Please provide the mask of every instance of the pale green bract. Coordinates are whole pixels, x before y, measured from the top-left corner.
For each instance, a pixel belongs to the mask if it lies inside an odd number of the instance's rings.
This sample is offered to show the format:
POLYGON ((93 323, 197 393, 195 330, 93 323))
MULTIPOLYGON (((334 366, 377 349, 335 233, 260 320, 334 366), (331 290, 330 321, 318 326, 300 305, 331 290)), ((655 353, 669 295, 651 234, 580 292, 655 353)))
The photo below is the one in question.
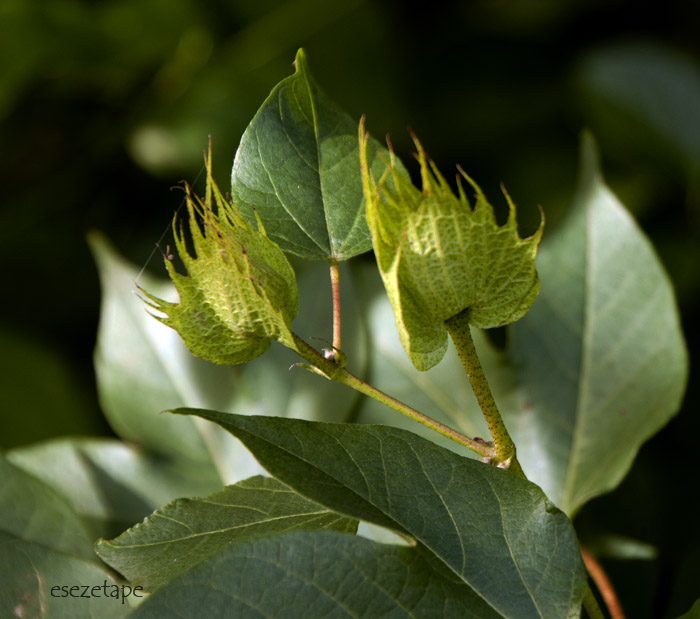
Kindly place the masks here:
POLYGON ((142 290, 146 303, 166 316, 154 316, 178 332, 186 346, 194 355, 218 364, 242 364, 266 352, 272 339, 292 348, 296 347, 289 327, 298 310, 297 286, 294 271, 279 247, 267 237, 260 221, 257 230, 248 225, 235 208, 222 194, 211 176, 211 150, 206 160, 207 180, 205 200, 193 195, 188 186, 186 199, 191 240, 195 255, 189 253, 182 224, 173 226, 176 249, 188 274, 177 273, 170 256, 165 256, 166 267, 179 295, 179 303, 166 302, 142 290))
POLYGON ((505 191, 510 216, 504 226, 498 226, 491 206, 478 186, 460 169, 462 175, 476 192, 476 204, 471 208, 458 177, 458 197, 454 194, 434 164, 429 160, 415 136, 422 181, 422 191, 416 188, 398 165, 393 153, 383 176, 377 181, 370 172, 365 159, 367 135, 360 123, 360 153, 367 218, 379 269, 392 306, 402 346, 417 369, 428 370, 443 358, 447 345, 445 321, 465 311, 470 324, 479 328, 499 327, 518 320, 526 313, 538 293, 539 281, 534 263, 544 224, 544 217, 534 235, 522 240, 518 233, 515 206, 505 191))

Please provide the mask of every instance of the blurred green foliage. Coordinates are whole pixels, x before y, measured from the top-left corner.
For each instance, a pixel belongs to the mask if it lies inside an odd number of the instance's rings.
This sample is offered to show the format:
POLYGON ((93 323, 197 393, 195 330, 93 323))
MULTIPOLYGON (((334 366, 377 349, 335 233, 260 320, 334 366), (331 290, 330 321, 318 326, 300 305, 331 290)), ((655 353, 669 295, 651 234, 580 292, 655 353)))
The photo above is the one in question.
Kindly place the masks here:
MULTIPOLYGON (((365 112, 373 135, 389 132, 400 157, 412 150, 405 127, 411 124, 442 171, 459 162, 491 196, 502 180, 519 205, 522 233, 533 233, 538 223, 537 203, 543 204, 551 229, 557 225, 574 189, 579 131, 590 127, 600 142, 606 178, 650 235, 677 288, 692 361, 697 352, 700 292, 700 3, 675 0, 664 4, 597 0, 467 0, 420 7, 399 1, 359 0, 179 0, 4 0, 0 5, 0 170, 3 192, 0 214, 0 249, 5 293, 0 315, 2 349, 0 447, 7 448, 54 435, 109 433, 96 402, 92 357, 99 307, 99 283, 84 237, 89 229, 102 229, 132 261, 162 271, 161 261, 148 259, 183 197, 167 190, 184 178, 194 182, 202 168, 202 151, 211 133, 217 155, 214 177, 226 180, 242 131, 274 84, 289 74, 296 49, 304 46, 317 82, 356 119, 365 112)), ((657 547, 656 559, 610 563, 630 617, 661 617, 685 611, 700 592, 692 558, 700 546, 695 517, 698 500, 682 481, 694 465, 694 437, 698 431, 698 381, 691 376, 685 407, 674 421, 643 449, 631 474, 617 491, 584 509, 577 522, 593 541, 606 533, 623 534, 657 547)))

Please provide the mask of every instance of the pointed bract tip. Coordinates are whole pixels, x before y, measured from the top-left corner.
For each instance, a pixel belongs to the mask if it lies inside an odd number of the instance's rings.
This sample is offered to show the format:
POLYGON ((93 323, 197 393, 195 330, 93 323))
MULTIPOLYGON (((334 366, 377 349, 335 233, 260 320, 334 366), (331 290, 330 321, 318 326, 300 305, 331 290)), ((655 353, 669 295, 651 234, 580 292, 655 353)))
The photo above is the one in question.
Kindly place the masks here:
POLYGON ((464 171, 462 167, 459 164, 456 166, 458 171, 474 190, 478 196, 484 197, 485 195, 479 185, 464 171))

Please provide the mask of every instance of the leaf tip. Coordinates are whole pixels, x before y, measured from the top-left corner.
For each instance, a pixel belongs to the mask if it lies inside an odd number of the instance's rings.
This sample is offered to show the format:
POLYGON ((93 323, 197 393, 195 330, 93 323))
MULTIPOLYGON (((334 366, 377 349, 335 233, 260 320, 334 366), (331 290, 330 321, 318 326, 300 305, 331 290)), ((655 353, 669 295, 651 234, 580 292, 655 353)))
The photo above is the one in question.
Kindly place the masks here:
POLYGON ((302 73, 306 72, 307 68, 306 52, 305 52, 304 48, 298 48, 293 64, 296 73, 302 73))

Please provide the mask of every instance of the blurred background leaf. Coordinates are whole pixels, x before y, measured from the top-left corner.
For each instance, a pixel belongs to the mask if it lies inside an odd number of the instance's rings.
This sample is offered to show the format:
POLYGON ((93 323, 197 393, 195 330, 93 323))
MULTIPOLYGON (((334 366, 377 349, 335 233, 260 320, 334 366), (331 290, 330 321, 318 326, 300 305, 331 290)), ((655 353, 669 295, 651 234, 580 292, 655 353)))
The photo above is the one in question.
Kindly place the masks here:
MULTIPOLYGON (((377 137, 389 131, 398 154, 407 161, 411 147, 406 128, 410 124, 444 173, 459 162, 490 196, 502 180, 519 206, 520 231, 528 235, 537 228, 539 202, 547 213, 549 233, 559 224, 575 187, 579 131, 590 126, 601 145, 603 171, 611 188, 634 213, 651 238, 677 290, 692 364, 699 344, 696 318, 700 313, 700 182, 697 171, 698 94, 700 3, 672 0, 663 4, 625 0, 467 0, 431 4, 427 9, 397 0, 214 0, 210 2, 151 0, 4 0, 0 5, 0 176, 4 192, 0 214, 0 259, 4 267, 4 302, 0 308, 2 343, 2 447, 7 448, 62 434, 110 434, 98 405, 92 363, 100 300, 98 277, 84 239, 88 229, 102 230, 131 262, 163 274, 159 253, 148 259, 183 197, 167 190, 182 179, 197 180, 208 133, 213 136, 218 180, 227 179, 241 133, 274 85, 289 74, 297 48, 305 47, 317 81, 354 119, 366 112, 369 131, 377 137)), ((694 566, 700 542, 695 519, 700 498, 687 490, 698 430, 698 382, 692 371, 682 413, 642 449, 629 476, 614 493, 590 502, 577 517, 577 525, 594 539, 603 535, 622 535, 659 548, 656 559, 604 562, 619 588, 629 617, 675 617, 687 611, 698 596, 694 566)))

